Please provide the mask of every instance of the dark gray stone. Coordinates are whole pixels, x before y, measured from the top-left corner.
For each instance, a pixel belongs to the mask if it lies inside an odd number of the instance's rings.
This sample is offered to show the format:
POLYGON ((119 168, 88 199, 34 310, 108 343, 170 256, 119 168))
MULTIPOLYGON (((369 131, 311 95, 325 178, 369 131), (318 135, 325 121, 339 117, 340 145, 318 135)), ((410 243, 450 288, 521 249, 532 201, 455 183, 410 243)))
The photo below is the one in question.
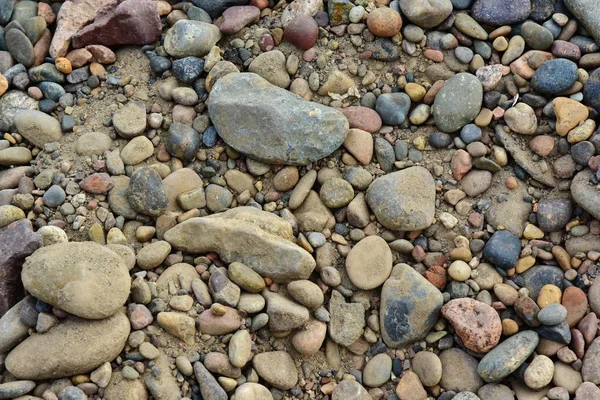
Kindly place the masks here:
POLYGON ((478 372, 485 382, 499 382, 520 367, 532 353, 535 349, 539 341, 538 333, 532 331, 523 331, 510 337, 490 351, 480 362, 478 366, 478 372))
POLYGON ((127 192, 128 201, 132 208, 139 213, 155 217, 160 215, 168 206, 168 198, 161 177, 155 169, 148 167, 144 167, 138 169, 131 175, 127 192))
POLYGON ((483 252, 483 257, 498 268, 507 269, 511 269, 516 265, 521 249, 521 243, 517 236, 506 230, 501 230, 494 233, 487 242, 483 252))
POLYGON ((530 0, 477 0, 473 5, 471 9, 471 16, 480 23, 493 26, 510 25, 524 21, 531 14, 531 5, 530 0))
POLYGON ((194 159, 200 145, 200 134, 188 125, 177 123, 172 123, 169 129, 169 135, 165 141, 167 150, 171 155, 180 159, 185 163, 188 163, 194 159))
POLYGON ((405 93, 383 93, 377 99, 376 110, 385 125, 389 125, 396 126, 401 124, 406 120, 411 104, 410 97, 405 93))
POLYGON ((567 224, 571 217, 573 205, 570 199, 543 199, 538 203, 537 214, 537 219, 538 227, 545 232, 553 232, 558 231, 564 227, 567 224))
POLYGON ((545 62, 536 70, 531 82, 533 88, 537 91, 546 94, 558 94, 571 88, 578 78, 577 65, 572 61, 565 59, 554 59, 545 62))
POLYGON ((530 291, 529 297, 536 301, 540 291, 544 285, 551 284, 556 286, 562 290, 563 286, 563 274, 561 269, 557 267, 545 265, 537 265, 524 272, 521 276, 524 281, 524 286, 530 291))

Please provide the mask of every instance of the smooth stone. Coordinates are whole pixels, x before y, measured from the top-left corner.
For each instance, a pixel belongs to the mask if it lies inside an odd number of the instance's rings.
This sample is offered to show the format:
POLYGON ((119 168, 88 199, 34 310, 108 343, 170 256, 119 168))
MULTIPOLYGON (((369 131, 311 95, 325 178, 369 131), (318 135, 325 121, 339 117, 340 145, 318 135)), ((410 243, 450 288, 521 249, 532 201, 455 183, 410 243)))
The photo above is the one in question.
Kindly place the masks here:
POLYGON ((525 286, 529 291, 529 295, 532 299, 536 300, 543 286, 551 284, 556 286, 562 290, 563 284, 563 274, 561 269, 556 267, 544 265, 536 265, 527 270, 521 275, 524 280, 525 286))
POLYGON ((131 139, 134 137, 142 135, 146 128, 146 109, 144 103, 137 101, 129 102, 121 109, 114 113, 112 120, 113 125, 117 133, 124 139, 131 139))
POLYGON ((271 392, 264 386, 257 383, 247 382, 238 387, 235 392, 235 396, 236 400, 273 400, 271 392))
POLYGON ((202 57, 206 55, 210 50, 221 38, 221 33, 218 27, 212 24, 204 22, 191 20, 178 20, 167 32, 164 42, 164 49, 170 55, 176 58, 180 58, 189 56, 202 57))
POLYGON ((411 365, 413 370, 417 375, 424 386, 431 387, 437 385, 440 381, 442 377, 442 364, 440 358, 433 352, 423 350, 423 351, 418 352, 412 360, 411 365))
POLYGON ((359 383, 354 380, 344 380, 334 387, 332 394, 332 400, 372 400, 371 396, 365 388, 359 383))
POLYGON ((556 232, 563 228, 571 218, 573 205, 570 199, 543 199, 538 203, 537 212, 537 224, 540 229, 545 232, 556 232))
POLYGON ((226 75, 217 82, 210 94, 209 114, 221 138, 238 151, 262 162, 301 165, 323 158, 335 151, 344 141, 348 130, 348 121, 339 111, 319 104, 309 102, 294 94, 273 85, 256 74, 248 73, 226 75), (281 139, 280 132, 285 125, 285 140, 281 139), (285 107, 274 107, 279 103, 287 104, 285 107), (231 114, 232 110, 239 114, 239 118, 231 114))
POLYGON ((379 387, 386 383, 390 378, 392 370, 392 359, 387 354, 383 353, 375 356, 368 361, 364 368, 362 375, 364 385, 370 387, 379 387))
POLYGON ((436 96, 432 107, 432 111, 437 127, 441 130, 448 133, 456 132, 464 126, 475 119, 479 113, 481 108, 483 97, 483 89, 480 81, 475 76, 465 73, 460 73, 448 79, 436 96))
POLYGON ((592 170, 584 169, 575 176, 571 184, 571 194, 575 202, 594 217, 596 218, 600 218, 600 200, 599 191, 596 185, 589 184, 593 174, 592 170))
POLYGON ((502 230, 494 233, 487 242, 483 254, 483 258, 486 259, 499 268, 506 269, 512 269, 516 264, 521 251, 521 241, 512 233, 506 230, 502 230))
POLYGON ((115 314, 128 298, 130 290, 130 280, 128 270, 120 257, 115 253, 102 246, 92 242, 71 242, 56 244, 42 248, 29 257, 23 266, 22 276, 23 284, 27 291, 39 299, 60 309, 83 318, 94 319, 100 319, 109 317, 115 314), (106 275, 111 276, 110 280, 104 279, 106 275))
POLYGON ((129 319, 121 311, 111 317, 100 320, 86 320, 74 317, 68 318, 43 335, 32 335, 10 352, 6 360, 6 368, 13 375, 21 379, 42 380, 53 379, 88 373, 104 363, 113 361, 120 353, 124 347, 130 331, 129 319))
POLYGON ((131 207, 136 211, 143 214, 156 217, 160 215, 168 207, 168 199, 162 179, 156 170, 150 167, 143 167, 136 170, 131 176, 127 190, 127 198, 131 207))
POLYGON ((503 0, 477 0, 473 5, 471 9, 471 13, 474 19, 481 23, 494 26, 511 25, 524 21, 531 14, 531 7, 530 0, 515 0, 511 2, 509 7, 503 0))
POLYGON ((382 93, 377 99, 376 106, 376 110, 384 124, 394 126, 402 124, 406 120, 411 104, 410 97, 405 93, 382 93))
POLYGON ((2 334, 0 338, 0 351, 4 353, 8 352, 22 341, 28 337, 30 326, 23 321, 20 317, 21 312, 32 306, 35 307, 36 300, 33 297, 29 296, 20 301, 7 311, 3 315, 0 319, 0 331, 2 334))
POLYGON ((583 361, 581 372, 584 381, 592 382, 597 385, 600 384, 600 339, 596 338, 590 345, 586 351, 583 361))
POLYGON ((113 142, 109 135, 99 132, 89 132, 84 134, 77 139, 76 148, 77 154, 82 156, 101 155, 108 150, 113 146, 113 142))
POLYGON ((397 264, 394 268, 390 277, 382 286, 380 319, 382 338, 387 345, 394 348, 408 345, 423 338, 431 329, 437 321, 443 302, 443 297, 437 288, 407 264, 397 264))
POLYGON ((564 3, 577 19, 581 23, 597 42, 600 42, 600 18, 597 13, 596 10, 597 3, 592 0, 565 0, 564 3))
POLYGON ((392 270, 393 259, 391 251, 385 240, 378 236, 370 236, 358 242, 352 249, 346 258, 346 270, 350 279, 354 285, 360 289, 367 290, 373 289, 382 285, 389 276, 392 270))
POLYGON ((325 339, 327 331, 327 325, 323 322, 315 320, 311 320, 305 324, 303 328, 293 335, 291 342, 296 351, 307 356, 312 356, 319 351, 325 339))
POLYGON ((288 390, 294 387, 298 380, 298 373, 293 359, 287 352, 281 351, 274 351, 257 354, 254 358, 252 363, 254 368, 260 377, 264 379, 268 383, 276 388, 283 390, 288 390))
POLYGON ((539 340, 538 334, 533 331, 522 331, 510 337, 496 347, 482 358, 477 369, 480 376, 487 382, 497 383, 513 372, 522 365, 535 349, 539 340))
POLYGON ((42 148, 47 143, 59 141, 62 137, 62 131, 59 122, 51 116, 36 110, 20 110, 22 111, 17 111, 14 117, 14 122, 19 133, 35 146, 42 148))
POLYGON ((165 142, 167 150, 171 155, 180 159, 186 164, 193 160, 195 157, 200 145, 201 138, 197 131, 191 127, 187 125, 179 123, 173 123, 169 128, 169 134, 167 137, 165 142))
POLYGON ((553 59, 545 62, 536 70, 532 79, 531 82, 532 87, 539 92, 545 94, 557 94, 561 92, 566 91, 571 88, 578 78, 577 64, 567 59, 553 59))
POLYGON ((537 316, 540 322, 545 325, 552 326, 557 325, 566 320, 567 316, 567 309, 563 305, 554 303, 547 306, 541 309, 537 316))
POLYGON ((139 136, 130 140, 127 144, 121 151, 120 155, 125 165, 135 165, 140 163, 149 158, 153 155, 154 151, 154 147, 151 141, 147 137, 143 136, 139 136))
POLYGON ((18 29, 12 29, 5 33, 5 39, 8 49, 15 61, 29 67, 33 66, 35 59, 34 48, 27 35, 18 29))
POLYGON ((449 391, 459 392, 464 391, 476 392, 482 387, 483 382, 477 371, 478 364, 478 360, 464 351, 458 348, 451 348, 442 351, 439 357, 442 364, 442 375, 439 385, 449 391))
POLYGON ((402 13, 404 15, 413 23, 423 28, 432 28, 442 23, 445 19, 449 17, 452 12, 453 8, 452 4, 450 0, 399 0, 397 6, 402 13))

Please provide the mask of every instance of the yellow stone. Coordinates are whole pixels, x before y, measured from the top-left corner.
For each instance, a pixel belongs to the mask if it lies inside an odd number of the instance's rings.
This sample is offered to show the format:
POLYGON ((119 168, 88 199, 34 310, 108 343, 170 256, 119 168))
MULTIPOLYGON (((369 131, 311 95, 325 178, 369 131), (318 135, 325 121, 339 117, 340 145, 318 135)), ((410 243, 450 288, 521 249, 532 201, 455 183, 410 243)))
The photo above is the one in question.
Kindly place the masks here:
POLYGON ((90 381, 90 380, 89 376, 85 375, 76 375, 71 378, 71 381, 75 386, 84 383, 89 383, 90 381))
POLYGON ((526 256, 524 257, 519 259, 515 268, 516 272, 519 274, 524 272, 530 268, 534 265, 536 261, 534 257, 530 256, 526 256))
POLYGON ((508 47, 508 43, 507 39, 503 36, 499 36, 501 37, 497 37, 493 42, 493 48, 498 51, 505 51, 508 47))
POLYGON ((541 229, 536 226, 532 224, 528 224, 525 229, 523 233, 523 236, 527 239, 540 239, 544 237, 544 233, 541 229))
POLYGON ((486 108, 482 108, 479 113, 478 115, 475 119, 475 124, 480 127, 485 127, 489 125, 493 117, 493 115, 492 111, 486 108))
POLYGON ((101 224, 97 222, 93 224, 92 224, 88 232, 89 237, 91 241, 95 242, 102 245, 106 244, 105 236, 104 235, 104 230, 102 224, 101 224))
POLYGON ((551 304, 558 304, 561 302, 562 294, 561 290, 556 285, 548 284, 543 286, 539 293, 537 301, 538 306, 542 309, 547 306, 551 304))
POLYGON ((126 244, 127 240, 125 236, 122 231, 118 228, 114 228, 110 229, 107 235, 107 244, 126 244))
POLYGON ((469 248, 465 247, 457 247, 450 252, 450 258, 453 260, 461 260, 465 262, 469 262, 472 258, 472 254, 469 248))
POLYGON ((578 143, 586 140, 592 135, 596 128, 596 124, 594 120, 588 118, 584 123, 577 127, 573 129, 569 132, 567 137, 567 141, 572 144, 578 143))
POLYGON ((511 319, 506 319, 502 320, 502 332, 504 336, 510 336, 516 334, 519 330, 518 324, 513 320, 511 319))
POLYGON ((71 63, 69 59, 62 57, 60 57, 55 60, 55 65, 56 69, 65 74, 70 74, 72 71, 72 67, 71 63))
POLYGON ((424 150, 427 143, 427 141, 425 137, 423 136, 418 136, 413 140, 413 144, 418 150, 422 151, 424 150))
POLYGON ((407 95, 411 98, 412 102, 420 102, 424 97, 426 93, 426 89, 422 86, 420 84, 414 83, 410 82, 412 83, 407 83, 404 89, 407 95))
POLYGON ((586 106, 575 100, 564 97, 558 97, 553 100, 552 104, 554 112, 557 118, 556 127, 556 131, 559 135, 564 136, 571 130, 579 125, 580 123, 588 118, 589 112, 586 106))

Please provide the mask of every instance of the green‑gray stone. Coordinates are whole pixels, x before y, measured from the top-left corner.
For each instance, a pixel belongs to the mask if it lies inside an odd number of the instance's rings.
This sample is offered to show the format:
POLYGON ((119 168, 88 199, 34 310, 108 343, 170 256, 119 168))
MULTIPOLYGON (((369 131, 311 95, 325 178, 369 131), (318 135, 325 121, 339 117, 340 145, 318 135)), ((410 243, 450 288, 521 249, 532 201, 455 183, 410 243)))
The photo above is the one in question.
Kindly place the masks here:
POLYGON ((564 2, 567 7, 573 14, 584 26, 593 37, 599 45, 600 43, 600 14, 598 11, 598 4, 597 0, 564 0, 564 2))
POLYGON ((499 382, 506 377, 519 368, 534 351, 539 341, 538 335, 535 331, 527 330, 510 337, 489 352, 480 362, 478 366, 478 372, 483 379, 487 382, 499 382))
POLYGON ((436 96, 432 109, 432 113, 436 124, 442 131, 449 133, 456 132, 465 125, 474 120, 480 111, 483 97, 483 88, 478 78, 471 74, 467 73, 461 73, 449 78, 436 96))

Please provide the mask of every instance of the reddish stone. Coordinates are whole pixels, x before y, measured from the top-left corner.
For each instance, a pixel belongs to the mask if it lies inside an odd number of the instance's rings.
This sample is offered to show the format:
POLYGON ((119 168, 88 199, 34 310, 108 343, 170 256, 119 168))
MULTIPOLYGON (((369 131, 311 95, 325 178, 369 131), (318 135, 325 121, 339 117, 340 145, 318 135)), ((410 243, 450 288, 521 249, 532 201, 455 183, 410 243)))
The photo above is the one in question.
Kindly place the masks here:
POLYGON ((105 46, 126 45, 136 45, 151 44, 159 38, 162 31, 162 25, 156 3, 150 0, 125 0, 113 8, 108 7, 102 10, 96 17, 93 23, 85 27, 72 37, 73 48, 80 48, 92 44, 100 44, 105 46))
POLYGON ((382 125, 382 120, 378 113, 374 110, 367 107, 357 106, 350 106, 339 110, 345 115, 348 120, 350 128, 357 128, 372 133, 378 132, 382 125))
POLYGON ((453 154, 450 164, 453 176, 458 182, 471 170, 472 166, 471 162, 472 160, 470 154, 464 150, 460 149, 453 154))
POLYGON ((43 17, 47 25, 51 25, 56 19, 56 16, 50 5, 46 3, 40 2, 38 2, 38 8, 37 15, 43 17))
POLYGON ((428 49, 423 52, 423 56, 426 58, 435 62, 441 62, 444 60, 444 56, 442 52, 438 50, 430 49, 428 49))
POLYGON ((105 173, 96 173, 89 176, 80 182, 79 185, 83 190, 89 193, 96 194, 105 194, 114 186, 109 175, 105 173))
POLYGON ((412 255, 415 261, 420 262, 424 260, 426 256, 426 254, 424 250, 421 246, 417 245, 418 246, 414 246, 413 250, 411 251, 411 255, 412 255))
POLYGON ((487 352, 494 348, 499 342, 502 331, 502 326, 500 318, 497 312, 493 308, 486 304, 470 298, 453 299, 445 304, 441 310, 442 315, 452 324, 456 332, 468 349, 478 352, 487 352))
POLYGON ((31 221, 27 219, 22 219, 12 223, 5 227, 0 229, 0 317, 5 313, 24 296, 24 292, 20 278, 22 265, 26 257, 30 255, 42 245, 42 240, 39 234, 33 232, 31 221))
POLYGON ((273 49, 275 44, 272 35, 268 34, 263 34, 259 41, 259 45, 260 49, 264 52, 269 51, 273 49))
POLYGON ((50 30, 46 29, 43 33, 39 40, 38 40, 34 46, 34 57, 35 55, 34 64, 35 66, 39 66, 45 62, 45 58, 49 55, 49 50, 52 38, 52 34, 50 30))
POLYGON ((300 15, 289 22, 284 31, 284 38, 297 47, 303 50, 307 50, 311 48, 315 45, 318 38, 319 29, 315 20, 311 17, 307 15, 300 15))
POLYGON ((446 271, 443 267, 439 266, 433 266, 427 270, 423 275, 428 281, 441 291, 444 290, 447 282, 447 278, 446 271))
POLYGON ((71 63, 72 68, 74 69, 82 67, 86 65, 93 59, 93 55, 88 50, 84 49, 77 49, 71 51, 65 56, 71 63))
POLYGON ((0 170, 0 190, 17 188, 22 177, 23 178, 30 169, 29 165, 5 170, 0 170))
POLYGON ((258 21, 260 17, 260 9, 254 6, 234 6, 228 8, 223 12, 222 21, 219 27, 220 31, 224 34, 234 34, 238 32, 250 23, 258 21))
POLYGON ((585 340, 586 344, 590 344, 595 338, 598 330, 598 319, 595 313, 591 312, 586 316, 582 319, 581 319, 577 325, 577 329, 581 332, 585 340))
POLYGON ((154 319, 153 316, 146 306, 139 304, 130 304, 127 310, 131 325, 133 330, 137 330, 142 329, 146 327, 152 323, 154 319))
POLYGON ((560 40, 555 40, 552 45, 551 50, 552 54, 557 57, 562 58, 566 58, 576 62, 581 58, 581 52, 580 48, 576 45, 566 41, 560 40))
POLYGON ((96 62, 103 64, 113 64, 116 60, 116 56, 114 52, 106 46, 100 45, 89 45, 84 48, 91 53, 96 62))
POLYGON ((523 319, 525 323, 531 327, 541 326, 537 316, 540 310, 539 306, 529 297, 524 296, 526 297, 520 297, 516 300, 514 304, 514 308, 517 314, 523 319))
POLYGON ((585 352, 585 340, 582 333, 577 329, 571 329, 571 342, 569 346, 575 353, 578 359, 583 359, 585 352))
POLYGON ((367 25, 370 32, 379 37, 392 37, 399 33, 402 26, 402 19, 399 13, 395 10, 391 8, 382 8, 384 7, 372 10, 367 17, 367 25))
POLYGON ((579 288, 573 286, 568 288, 563 292, 562 304, 567 310, 567 321, 571 329, 585 316, 588 306, 588 302, 586 294, 579 288))

